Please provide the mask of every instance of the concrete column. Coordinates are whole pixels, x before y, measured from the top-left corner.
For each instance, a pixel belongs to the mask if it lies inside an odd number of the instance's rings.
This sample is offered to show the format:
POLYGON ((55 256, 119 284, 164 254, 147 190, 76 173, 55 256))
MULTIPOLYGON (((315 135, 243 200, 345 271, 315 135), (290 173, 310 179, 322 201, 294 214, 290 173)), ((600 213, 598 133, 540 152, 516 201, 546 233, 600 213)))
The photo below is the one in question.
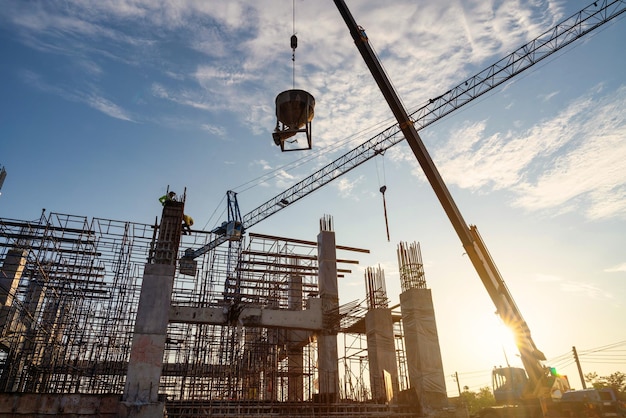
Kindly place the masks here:
POLYGON ((8 250, 0 270, 0 337, 7 335, 21 335, 21 337, 17 337, 18 343, 17 349, 9 351, 5 363, 7 365, 0 377, 0 391, 5 392, 17 391, 19 389, 16 385, 16 377, 23 368, 23 361, 22 356, 24 345, 26 324, 22 322, 19 316, 17 306, 13 306, 14 298, 26 264, 26 259, 27 251, 22 249, 11 249, 8 250))
POLYGON ((440 348, 431 293, 430 289, 420 288, 411 288, 400 294, 400 301, 405 341, 406 354, 409 378, 411 387, 415 390, 424 413, 434 409, 439 409, 447 406, 447 396, 440 348))
POLYGON ((338 296, 337 267, 335 241, 335 235, 333 231, 321 231, 318 236, 318 246, 319 288, 324 316, 325 328, 318 337, 318 360, 319 388, 320 400, 327 402, 335 402, 338 398, 339 389, 338 366, 337 326, 333 317, 338 314, 339 301, 338 296))
POLYGON ((0 269, 0 306, 12 306, 14 296, 22 276, 23 270, 26 264, 26 259, 27 251, 24 249, 12 249, 8 250, 1 268, 0 269))
POLYGON ((378 308, 368 310, 365 319, 370 379, 370 385, 372 392, 372 399, 377 402, 390 402, 399 391, 397 363, 396 359, 392 317, 391 310, 387 308, 378 308), (386 370, 391 376, 391 388, 386 388, 383 374, 386 370), (391 392, 391 397, 388 396, 388 392, 391 392))
MULTIPOLYGON (((305 332, 296 330, 287 330, 288 340, 288 346, 287 350, 288 360, 288 401, 295 402, 303 401, 303 389, 304 385, 303 372, 303 349, 301 345, 293 346, 304 338, 305 332)), ((288 302, 288 309, 298 311, 302 310, 303 293, 302 292, 302 276, 295 274, 290 275, 288 302)))
POLYGON ((159 384, 162 370, 169 311, 175 270, 175 265, 155 264, 145 264, 142 286, 135 325, 132 346, 120 416, 127 417, 150 417, 163 416, 164 404, 159 402, 158 395, 159 384))
POLYGON ((17 324, 13 322, 15 312, 15 308, 12 307, 15 295, 25 267, 27 251, 23 249, 11 249, 8 250, 0 270, 0 336, 6 335, 12 332, 16 332, 17 324))

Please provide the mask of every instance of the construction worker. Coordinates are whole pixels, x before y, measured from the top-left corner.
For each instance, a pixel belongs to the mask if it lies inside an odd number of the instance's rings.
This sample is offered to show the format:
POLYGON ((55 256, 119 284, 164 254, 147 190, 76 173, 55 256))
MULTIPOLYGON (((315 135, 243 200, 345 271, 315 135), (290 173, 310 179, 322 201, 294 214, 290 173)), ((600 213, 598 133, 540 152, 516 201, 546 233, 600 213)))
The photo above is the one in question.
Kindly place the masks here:
POLYGON ((188 215, 187 214, 183 214, 183 234, 190 235, 191 233, 191 227, 194 223, 193 219, 188 215))
POLYGON ((170 191, 169 193, 159 198, 159 202, 164 206, 166 205, 166 202, 175 200, 176 194, 174 191, 170 191))

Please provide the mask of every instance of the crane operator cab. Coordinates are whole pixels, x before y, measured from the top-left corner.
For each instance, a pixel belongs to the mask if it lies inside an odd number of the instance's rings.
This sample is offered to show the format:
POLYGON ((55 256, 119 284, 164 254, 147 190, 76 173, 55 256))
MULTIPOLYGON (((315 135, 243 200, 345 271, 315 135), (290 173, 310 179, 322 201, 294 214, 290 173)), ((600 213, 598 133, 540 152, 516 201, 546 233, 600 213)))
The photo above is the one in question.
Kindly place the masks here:
POLYGON ((560 400, 564 393, 570 390, 570 386, 567 377, 557 373, 556 369, 552 368, 546 368, 546 375, 533 384, 528 378, 524 369, 516 367, 498 367, 493 369, 492 373, 493 387, 493 393, 497 405, 512 405, 517 404, 531 398, 547 401, 556 401, 560 400))
POLYGON ((272 135, 275 144, 281 147, 281 151, 287 151, 306 150, 311 149, 312 145, 311 132, 311 122, 314 116, 315 99, 311 94, 303 90, 295 89, 281 92, 275 99, 277 120, 276 127, 272 135))
POLYGON ((493 393, 497 404, 502 404, 513 403, 520 400, 527 385, 528 379, 525 370, 521 368, 511 367, 496 367, 492 372, 493 393))

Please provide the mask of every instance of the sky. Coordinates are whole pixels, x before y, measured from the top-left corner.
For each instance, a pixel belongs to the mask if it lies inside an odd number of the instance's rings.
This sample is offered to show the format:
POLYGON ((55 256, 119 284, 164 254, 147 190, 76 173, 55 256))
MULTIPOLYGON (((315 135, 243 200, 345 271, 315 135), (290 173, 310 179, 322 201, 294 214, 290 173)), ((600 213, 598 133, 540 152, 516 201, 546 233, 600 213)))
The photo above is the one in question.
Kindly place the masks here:
MULTIPOLYGON (((24 220, 38 219, 42 211, 152 224, 162 209, 157 200, 168 188, 187 195, 186 208, 198 229, 211 229, 225 219, 225 191, 234 189, 243 215, 394 123, 391 112, 361 58, 333 2, 260 0, 254 2, 177 0, 35 1, 0 0, 0 164, 8 170, 0 198, 0 217, 24 220), (294 88, 306 90, 316 98, 312 151, 281 152, 270 136, 276 124, 274 98, 282 91, 294 88), (295 32, 299 41, 293 62, 289 39, 295 32)), ((419 132, 465 220, 478 228, 529 327, 537 346, 575 388, 581 386, 571 353, 576 346, 584 373, 604 375, 626 370, 626 124, 625 19, 623 14, 485 95, 419 132)), ((489 385, 492 366, 521 364, 487 294, 406 142, 402 143, 251 228, 254 232, 315 241, 321 216, 332 215, 338 244, 369 249, 369 254, 349 254, 361 262, 340 283, 340 304, 365 299, 364 268, 378 265, 384 270, 389 299, 397 304, 400 290, 396 250, 399 242, 420 242, 428 287, 432 290, 448 394, 458 393, 452 374, 458 373, 460 385, 475 390, 489 385), (384 184, 390 237, 387 242, 381 188, 384 184)), ((587 5, 583 2, 540 0, 447 0, 442 2, 353 0, 347 2, 357 22, 363 27, 405 106, 412 111, 502 58, 587 5)))

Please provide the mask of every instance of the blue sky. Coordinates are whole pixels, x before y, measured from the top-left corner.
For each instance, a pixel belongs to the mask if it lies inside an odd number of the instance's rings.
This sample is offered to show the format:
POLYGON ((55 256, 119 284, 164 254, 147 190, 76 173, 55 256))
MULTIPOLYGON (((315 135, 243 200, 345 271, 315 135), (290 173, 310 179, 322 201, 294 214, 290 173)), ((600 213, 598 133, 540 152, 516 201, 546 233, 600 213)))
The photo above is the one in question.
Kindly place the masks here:
MULTIPOLYGON (((199 228, 209 229, 223 220, 225 191, 236 190, 244 214, 393 123, 392 116, 332 2, 295 2, 295 31, 299 39, 294 81, 289 40, 294 30, 292 1, 190 1, 23 1, 0 0, 0 162, 9 172, 0 197, 0 217, 36 220, 43 208, 53 212, 149 223, 161 213, 157 199, 169 187, 180 192, 187 187, 187 209, 199 228), (316 99, 312 151, 283 153, 272 142, 275 95, 294 86, 309 91, 316 99)), ((477 225, 539 345, 550 360, 568 353, 574 345, 579 352, 626 340, 626 122, 625 23, 622 15, 492 92, 419 132, 467 222, 477 225)), ((384 269, 390 298, 398 301, 397 242, 420 241, 428 284, 433 292, 446 376, 459 371, 461 384, 475 388, 489 384, 489 369, 505 362, 494 309, 441 208, 408 147, 403 142, 301 201, 254 226, 254 232, 314 240, 321 215, 333 215, 338 244, 370 248, 353 274, 341 281, 341 303, 364 298, 363 268, 379 265, 384 269), (391 242, 387 242, 379 187, 385 184, 391 242)), ((392 5, 371 0, 347 2, 358 23, 362 25, 407 108, 413 110, 511 52, 585 6, 585 2, 548 1, 396 1, 392 5)), ((583 371, 609 374, 625 367, 614 363, 584 363, 583 371)), ((571 365, 566 370, 574 386, 581 386, 571 365)), ((505 349, 512 365, 518 360, 511 349, 505 349)), ((447 391, 456 393, 451 380, 447 391)))

